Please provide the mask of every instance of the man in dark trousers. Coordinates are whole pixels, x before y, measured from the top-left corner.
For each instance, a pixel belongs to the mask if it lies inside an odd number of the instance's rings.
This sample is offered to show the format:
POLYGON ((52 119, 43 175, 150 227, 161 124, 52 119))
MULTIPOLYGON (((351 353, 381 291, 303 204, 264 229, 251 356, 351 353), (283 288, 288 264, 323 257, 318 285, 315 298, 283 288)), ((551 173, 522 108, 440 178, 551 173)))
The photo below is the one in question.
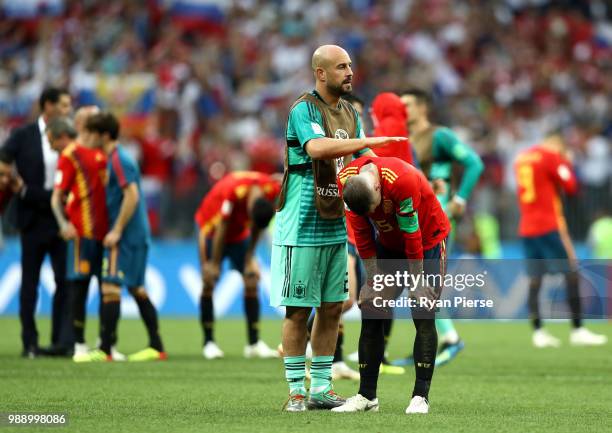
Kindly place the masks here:
POLYGON ((17 194, 17 224, 20 232, 21 248, 22 283, 20 293, 20 318, 22 329, 23 357, 35 357, 40 354, 68 355, 72 347, 69 324, 65 323, 69 316, 67 312, 65 274, 66 246, 59 234, 59 230, 51 209, 50 203, 58 157, 57 153, 51 147, 45 133, 46 124, 55 117, 69 115, 72 109, 70 96, 67 90, 55 88, 47 88, 42 93, 39 100, 40 114, 36 121, 15 130, 8 139, 3 147, 4 152, 14 161, 18 172, 23 181, 23 186, 17 194), (45 350, 40 350, 38 346, 38 334, 34 317, 37 300, 40 272, 43 260, 49 253, 55 278, 56 290, 53 299, 51 346, 45 350))

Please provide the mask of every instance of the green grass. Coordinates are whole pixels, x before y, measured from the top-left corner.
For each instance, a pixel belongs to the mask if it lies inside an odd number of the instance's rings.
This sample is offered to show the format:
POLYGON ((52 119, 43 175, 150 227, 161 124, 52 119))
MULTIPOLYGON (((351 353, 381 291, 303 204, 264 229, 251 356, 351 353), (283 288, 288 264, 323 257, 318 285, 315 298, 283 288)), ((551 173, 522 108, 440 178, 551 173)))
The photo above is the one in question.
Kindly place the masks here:
MULTIPOLYGON (((404 416, 412 386, 413 370, 402 376, 382 376, 379 383, 380 412, 353 415, 324 412, 283 413, 280 409, 287 395, 282 364, 279 360, 245 360, 241 356, 246 333, 242 321, 222 321, 217 326, 217 340, 226 353, 225 360, 205 361, 200 354, 201 334, 196 320, 162 320, 162 332, 170 359, 166 362, 143 364, 114 363, 77 366, 70 361, 51 359, 23 360, 17 356, 20 350, 18 321, 14 318, 0 318, 0 412, 63 412, 69 414, 69 426, 58 431, 99 432, 284 432, 288 431, 365 432, 570 432, 609 431, 612 419, 612 376, 610 347, 578 349, 567 345, 568 325, 551 324, 551 332, 564 340, 564 346, 557 350, 536 350, 531 347, 527 323, 470 322, 457 324, 467 347, 452 364, 436 370, 430 396, 432 407, 429 416, 404 416)), ((145 341, 144 329, 139 321, 125 320, 120 323, 120 350, 128 353, 141 349, 145 341)), ((390 352, 392 358, 406 354, 412 345, 412 323, 402 321, 395 324, 390 352)), ((280 339, 280 321, 267 321, 261 325, 264 339, 274 346, 280 339)), ((357 323, 348 323, 345 352, 354 350, 359 329, 357 323)), ((357 393, 357 382, 338 381, 335 389, 345 397, 357 393)), ((608 323, 597 323, 591 328, 612 337, 612 329, 608 323)), ((94 341, 97 324, 90 322, 88 329, 89 342, 94 341)), ((48 336, 48 321, 40 320, 40 336, 48 336)), ((22 427, 16 429, 4 428, 0 430, 24 432, 30 430, 22 427)))

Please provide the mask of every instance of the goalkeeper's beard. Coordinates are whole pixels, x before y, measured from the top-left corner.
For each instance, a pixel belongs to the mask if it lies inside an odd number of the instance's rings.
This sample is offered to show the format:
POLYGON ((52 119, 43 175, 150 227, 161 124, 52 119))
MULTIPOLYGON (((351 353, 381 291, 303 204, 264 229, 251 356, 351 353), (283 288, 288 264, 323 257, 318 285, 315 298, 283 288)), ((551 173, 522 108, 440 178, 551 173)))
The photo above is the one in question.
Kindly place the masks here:
POLYGON ((339 85, 334 85, 328 84, 327 86, 328 92, 336 97, 340 97, 348 95, 352 93, 352 83, 348 82, 349 83, 343 83, 339 85), (346 85, 346 90, 345 88, 346 85))

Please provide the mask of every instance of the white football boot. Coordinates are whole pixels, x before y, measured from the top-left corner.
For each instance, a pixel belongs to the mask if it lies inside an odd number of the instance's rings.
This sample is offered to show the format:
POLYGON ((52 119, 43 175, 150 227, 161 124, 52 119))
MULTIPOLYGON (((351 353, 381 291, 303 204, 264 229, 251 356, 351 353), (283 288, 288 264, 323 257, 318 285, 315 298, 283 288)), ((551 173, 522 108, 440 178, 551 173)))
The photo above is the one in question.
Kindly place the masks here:
POLYGON ((225 357, 223 352, 217 345, 214 341, 208 341, 203 348, 202 353, 204 357, 205 358, 210 360, 213 359, 217 359, 225 357))
POLYGON ((245 346, 244 351, 244 357, 247 358, 263 358, 261 359, 278 358, 279 356, 279 352, 270 348, 264 341, 260 340, 254 344, 245 346))
POLYGON ((545 348, 550 347, 557 348, 561 346, 561 341, 557 338, 548 333, 545 329, 542 328, 535 330, 532 336, 532 343, 534 347, 539 348, 545 348))
POLYGON ((421 396, 414 396, 411 400, 409 405, 406 409, 405 414, 427 414, 429 410, 429 405, 428 400, 421 396))
POLYGON ((341 362, 336 362, 332 364, 332 380, 343 379, 356 380, 360 380, 360 373, 350 368, 344 361, 339 361, 341 362))
POLYGON ((332 412, 348 413, 359 412, 369 412, 367 411, 375 412, 379 412, 379 406, 378 399, 369 400, 360 394, 355 395, 355 396, 348 398, 344 404, 340 406, 331 409, 332 412))
POLYGON ((570 334, 570 344, 574 346, 597 346, 606 344, 608 340, 607 336, 605 335, 593 333, 593 332, 584 327, 578 327, 580 328, 573 329, 570 334))

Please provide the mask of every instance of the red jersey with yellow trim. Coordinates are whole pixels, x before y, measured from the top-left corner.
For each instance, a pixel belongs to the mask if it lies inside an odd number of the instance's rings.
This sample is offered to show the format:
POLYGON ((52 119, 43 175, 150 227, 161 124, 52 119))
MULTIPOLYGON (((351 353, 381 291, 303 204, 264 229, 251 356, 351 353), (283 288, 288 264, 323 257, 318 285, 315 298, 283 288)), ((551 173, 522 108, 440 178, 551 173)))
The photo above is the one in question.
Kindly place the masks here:
POLYGON ((247 198, 252 188, 256 186, 261 188, 266 199, 274 201, 280 192, 280 183, 269 175, 263 173, 251 171, 242 171, 228 174, 216 183, 203 199, 195 215, 196 222, 207 237, 213 237, 215 226, 222 220, 229 221, 225 243, 234 243, 242 241, 250 236, 250 221, 247 209, 247 198))
POLYGON ((513 164, 518 186, 517 194, 520 214, 519 235, 527 237, 539 236, 557 230, 565 224, 559 192, 562 190, 568 194, 574 194, 578 188, 577 180, 570 162, 558 152, 536 145, 520 153, 513 164))
MULTIPOLYGON (((407 113, 404 105, 400 98, 395 94, 388 92, 383 92, 376 96, 372 102, 371 113, 375 125, 374 137, 384 136, 403 136, 408 137, 409 134, 406 126, 407 118, 407 113)), ((374 151, 378 157, 396 157, 414 166, 412 147, 408 139, 405 141, 386 145, 376 148, 374 151)), ((355 238, 349 219, 346 220, 347 228, 348 242, 355 245, 355 238)))
POLYGON ((361 167, 370 163, 375 164, 379 172, 381 188, 381 203, 373 212, 361 217, 347 209, 346 214, 355 234, 356 245, 361 258, 366 259, 376 255, 376 242, 380 242, 385 248, 404 252, 407 258, 412 259, 423 258, 423 251, 433 248, 448 236, 450 229, 450 223, 425 176, 413 166, 397 158, 391 157, 362 157, 353 161, 338 174, 338 184, 341 193, 345 183, 349 178, 358 174, 361 167), (378 234, 375 241, 371 228, 373 224, 378 234))
POLYGON ((108 216, 106 204, 105 185, 107 177, 107 159, 104 153, 99 149, 91 149, 74 142, 65 148, 59 156, 55 182, 55 187, 68 194, 68 199, 66 205, 66 212, 70 222, 74 225, 79 237, 102 240, 109 230, 108 216))

